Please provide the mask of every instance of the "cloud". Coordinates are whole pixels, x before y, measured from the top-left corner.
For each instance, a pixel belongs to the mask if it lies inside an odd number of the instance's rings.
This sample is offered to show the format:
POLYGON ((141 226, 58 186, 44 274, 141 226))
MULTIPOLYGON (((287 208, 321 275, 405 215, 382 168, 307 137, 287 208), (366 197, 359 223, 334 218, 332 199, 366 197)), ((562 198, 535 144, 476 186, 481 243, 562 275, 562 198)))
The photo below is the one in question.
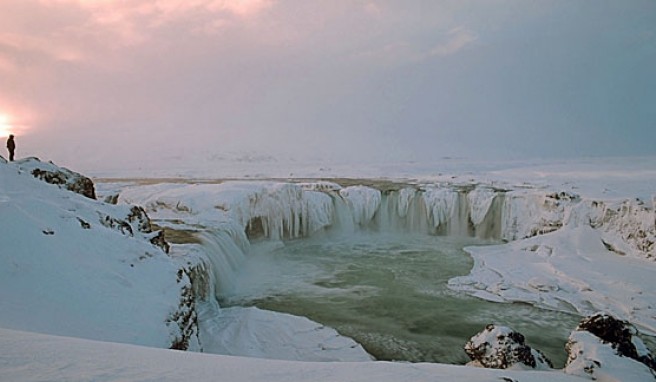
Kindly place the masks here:
POLYGON ((381 46, 377 46, 370 50, 359 52, 353 55, 355 60, 375 61, 380 64, 390 66, 397 66, 407 64, 415 64, 432 57, 454 55, 478 40, 478 35, 472 30, 462 27, 458 27, 450 30, 442 36, 440 43, 427 49, 428 44, 420 44, 416 42, 407 41, 393 40, 381 46))
POLYGON ((372 1, 370 1, 365 4, 364 5, 364 9, 366 13, 372 16, 378 17, 382 16, 383 12, 381 5, 378 4, 372 1))
POLYGON ((57 43, 53 44, 53 40, 37 36, 33 36, 13 34, 0 34, 0 49, 5 50, 11 50, 16 54, 40 54, 48 57, 52 60, 74 62, 83 60, 84 54, 78 49, 70 44, 57 43))
MULTIPOLYGON (((531 145, 568 150, 558 139, 569 129, 606 129, 611 138, 619 126, 645 127, 653 120, 654 76, 649 63, 654 61, 653 16, 636 6, 618 5, 599 7, 581 4, 575 13, 565 0, 536 5, 516 0, 465 1, 457 0, 404 2, 381 0, 0 0, 0 111, 23 122, 26 114, 44 153, 65 152, 60 137, 70 137, 111 154, 123 150, 124 141, 138 147, 150 144, 163 152, 176 148, 182 126, 189 146, 219 153, 227 148, 314 153, 323 150, 333 155, 390 155, 392 148, 423 155, 467 155, 466 148, 478 155, 482 148, 508 153, 531 145), (596 18, 586 18, 594 10, 596 18)), ((595 139, 581 143, 595 148, 595 139)))
POLYGON ((0 34, 0 72, 11 73, 21 73, 25 75, 36 75, 35 68, 54 63, 64 63, 71 64, 80 63, 86 60, 86 56, 84 50, 72 43, 42 36, 36 35, 25 35, 9 33, 0 34))
POLYGON ((232 22, 238 22, 254 17, 274 5, 274 0, 152 0, 148 1, 136 0, 40 0, 40 4, 51 8, 55 14, 66 8, 75 8, 85 13, 87 19, 80 24, 66 26, 58 32, 70 36, 103 36, 106 43, 114 47, 124 46, 126 47, 142 45, 157 37, 158 30, 178 24, 185 24, 188 31, 195 32, 200 31, 215 32, 218 26, 224 26, 232 22))
POLYGON ((458 27, 460 28, 455 28, 449 31, 446 37, 446 41, 442 42, 431 49, 429 53, 430 56, 448 56, 457 53, 465 47, 478 40, 478 37, 476 33, 464 27, 458 27))

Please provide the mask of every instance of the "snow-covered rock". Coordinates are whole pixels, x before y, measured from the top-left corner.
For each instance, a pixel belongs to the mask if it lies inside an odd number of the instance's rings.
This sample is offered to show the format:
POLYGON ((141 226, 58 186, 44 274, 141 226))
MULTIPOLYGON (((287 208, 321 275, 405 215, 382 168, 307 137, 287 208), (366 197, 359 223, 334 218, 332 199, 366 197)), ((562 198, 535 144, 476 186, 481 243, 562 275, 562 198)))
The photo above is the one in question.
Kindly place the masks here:
POLYGON ((30 157, 13 162, 22 170, 29 172, 36 178, 57 186, 80 194, 92 199, 96 199, 94 184, 91 179, 83 175, 65 168, 58 166, 51 162, 41 162, 38 158, 30 157))
POLYGON ((124 235, 134 236, 140 234, 143 238, 148 240, 152 244, 161 248, 164 252, 168 253, 170 248, 169 244, 164 237, 164 231, 153 231, 151 221, 144 209, 139 206, 116 206, 114 216, 104 214, 103 212, 98 212, 101 224, 108 228, 116 230, 120 232, 124 235), (120 218, 115 217, 117 212, 122 213, 120 218))
POLYGON ((553 368, 551 361, 541 352, 525 344, 525 339, 522 334, 507 327, 490 324, 481 332, 471 338, 465 345, 465 351, 472 361, 469 365, 498 369, 506 369, 510 368, 519 369, 524 369, 547 370, 553 368))
POLYGON ((636 254, 650 258, 656 258, 656 212, 639 199, 629 199, 619 202, 589 201, 590 217, 590 225, 604 232, 607 246, 620 255, 632 255, 636 254))
POLYGON ((634 326, 629 323, 615 318, 609 315, 600 313, 582 320, 575 331, 570 335, 566 348, 568 356, 565 372, 569 374, 588 377, 594 380, 613 381, 640 380, 656 380, 656 363, 653 357, 642 341, 637 335, 638 333, 634 326))
MULTIPOLYGON (((129 206, 108 205, 68 190, 55 187, 33 177, 31 169, 42 168, 42 164, 31 159, 20 162, 0 164, 0 327, 101 340, 168 348, 183 341, 189 349, 201 349, 193 333, 195 322, 186 305, 190 280, 179 275, 182 266, 151 241, 156 233, 149 232, 149 221, 143 210, 129 206)), ((56 174, 70 174, 48 163, 45 170, 56 174)))

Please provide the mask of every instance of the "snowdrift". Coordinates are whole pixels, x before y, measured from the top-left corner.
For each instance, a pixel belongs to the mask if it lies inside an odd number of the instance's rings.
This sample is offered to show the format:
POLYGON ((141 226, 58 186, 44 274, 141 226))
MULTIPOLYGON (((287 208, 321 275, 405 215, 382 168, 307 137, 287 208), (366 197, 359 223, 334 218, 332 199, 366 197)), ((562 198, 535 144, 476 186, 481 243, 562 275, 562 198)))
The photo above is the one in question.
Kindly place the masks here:
POLYGON ((80 176, 65 170, 56 170, 52 164, 44 164, 33 158, 8 164, 0 164, 0 311, 0 327, 157 347, 179 347, 182 342, 185 348, 199 349, 192 305, 185 301, 185 292, 191 288, 190 281, 180 263, 172 261, 155 239, 159 234, 150 231, 150 222, 142 209, 127 205, 118 206, 108 205, 58 186, 80 176), (36 179, 46 171, 61 175, 55 178, 63 181, 53 185, 36 179))

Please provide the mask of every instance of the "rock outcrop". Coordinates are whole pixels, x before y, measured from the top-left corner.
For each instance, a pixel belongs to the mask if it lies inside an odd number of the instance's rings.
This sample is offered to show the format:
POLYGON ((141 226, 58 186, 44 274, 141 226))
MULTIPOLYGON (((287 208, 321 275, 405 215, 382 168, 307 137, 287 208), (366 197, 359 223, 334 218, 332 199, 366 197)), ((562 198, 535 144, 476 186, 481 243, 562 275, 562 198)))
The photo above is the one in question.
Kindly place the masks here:
POLYGON ((19 168, 28 172, 36 178, 46 182, 77 193, 85 196, 91 199, 96 199, 95 190, 93 182, 90 178, 62 167, 57 166, 51 162, 42 162, 37 158, 32 157, 16 161, 19 168))
POLYGON ((590 214, 590 225, 594 228, 610 234, 609 238, 621 237, 613 243, 605 243, 609 249, 620 254, 629 253, 633 250, 643 254, 648 258, 656 259, 656 217, 654 209, 649 207, 639 199, 631 199, 616 203, 611 203, 600 201, 592 201, 589 206, 590 214), (614 249, 618 247, 627 247, 623 250, 614 249))
POLYGON ((197 309, 199 296, 206 298, 210 292, 200 294, 203 277, 210 277, 205 263, 166 255, 169 245, 160 231, 155 231, 144 209, 137 206, 107 204, 95 199, 93 182, 89 178, 30 157, 10 164, 0 162, 0 202, 3 208, 0 218, 0 239, 0 264, 11 264, 11 268, 4 266, 0 276, 1 300, 8 306, 21 306, 25 315, 17 315, 5 309, 0 315, 0 324, 27 331, 41 331, 52 334, 140 345, 189 350, 202 350, 198 336, 197 309), (50 315, 54 306, 57 311, 56 321, 50 315), (25 321, 24 317, 38 317, 25 321))
MULTIPOLYGON (((583 319, 571 334, 565 348, 568 353, 567 363, 563 371, 567 374, 588 378, 592 380, 615 381, 644 381, 656 379, 656 360, 638 336, 637 330, 631 323, 600 313, 583 319)), ((524 343, 524 336, 506 327, 492 325, 488 325, 484 331, 473 337, 465 346, 465 351, 472 360, 468 365, 496 369, 549 369, 553 367, 550 361, 539 351, 532 349, 524 343)))
POLYGON ((565 372, 569 374, 585 376, 595 379, 605 378, 611 380, 622 380, 631 378, 640 377, 656 379, 656 361, 637 334, 637 330, 632 324, 601 313, 583 319, 569 338, 566 348, 568 356, 565 372))
POLYGON ((198 315, 197 308, 198 304, 206 302, 215 299, 214 286, 212 279, 210 265, 205 257, 188 254, 184 259, 177 274, 177 282, 181 287, 179 307, 173 312, 172 312, 166 322, 173 335, 171 339, 171 349, 182 350, 205 351, 199 337, 198 315))
POLYGON ((541 352, 532 348, 525 344, 525 339, 523 335, 507 327, 490 324, 484 330, 470 339, 465 346, 465 351, 472 361, 469 365, 489 368, 500 369, 515 368, 526 369, 547 370, 553 368, 551 361, 541 352))
POLYGON ((152 244, 160 248, 167 254, 171 248, 169 244, 165 239, 163 230, 153 231, 151 221, 146 212, 141 206, 117 206, 116 209, 121 209, 125 211, 125 217, 119 218, 99 213, 99 217, 100 223, 109 228, 119 231, 125 235, 134 236, 139 233, 152 244))

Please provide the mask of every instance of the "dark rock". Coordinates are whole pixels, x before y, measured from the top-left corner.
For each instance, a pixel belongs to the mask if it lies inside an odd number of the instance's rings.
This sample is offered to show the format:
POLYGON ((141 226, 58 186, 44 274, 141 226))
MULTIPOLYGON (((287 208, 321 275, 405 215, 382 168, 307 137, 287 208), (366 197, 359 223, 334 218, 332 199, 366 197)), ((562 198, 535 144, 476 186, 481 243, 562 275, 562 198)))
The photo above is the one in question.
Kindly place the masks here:
POLYGON ((631 358, 644 364, 652 370, 656 370, 656 361, 652 355, 646 349, 637 335, 638 333, 637 329, 629 322, 620 320, 606 314, 599 313, 599 314, 584 318, 577 327, 577 331, 586 331, 593 334, 604 342, 611 345, 618 355, 631 358), (636 343, 640 345, 641 350, 636 347, 636 343))
MULTIPOLYGON (((142 234, 150 243, 162 249, 165 253, 169 253, 170 247, 164 236, 164 231, 153 231, 151 221, 144 209, 139 206, 131 206, 125 215, 125 218, 119 218, 112 216, 100 214, 100 223, 109 228, 120 231, 124 235, 134 236, 138 233, 142 234)), ((118 207, 125 208, 123 205, 118 207)))
POLYGON ((106 203, 115 205, 118 204, 119 194, 113 194, 105 197, 104 202, 106 203))
POLYGON ((124 235, 134 236, 134 232, 131 225, 127 221, 110 216, 101 214, 100 221, 105 227, 120 231, 124 235))
POLYGON ((82 175, 62 168, 61 171, 54 172, 37 168, 32 170, 31 174, 36 178, 51 184, 57 185, 92 199, 96 199, 94 185, 90 179, 82 175))
POLYGON ((490 324, 484 330, 470 339, 465 346, 465 351, 472 361, 473 364, 487 368, 505 369, 517 364, 521 364, 534 369, 549 369, 553 367, 551 361, 541 352, 532 348, 525 344, 525 339, 523 335, 507 327, 497 326, 490 324))
POLYGON ((565 191, 560 191, 562 192, 556 192, 549 194, 546 195, 547 198, 550 198, 557 201, 568 201, 566 202, 578 201, 580 200, 580 196, 574 193, 569 192, 565 191))
POLYGON ((91 227, 91 225, 89 223, 82 219, 78 217, 78 221, 79 221, 82 228, 85 229, 90 229, 91 227))
POLYGON ((146 212, 142 207, 138 206, 131 206, 130 212, 127 216, 127 220, 131 223, 137 223, 137 228, 140 232, 145 233, 151 233, 152 231, 151 221, 146 212))
POLYGON ((85 196, 92 199, 96 199, 94 185, 91 179, 78 173, 56 165, 51 162, 42 162, 37 158, 31 157, 16 161, 17 166, 23 171, 28 172, 38 179, 85 196))
POLYGON ((153 233, 153 236, 149 239, 150 243, 160 248, 166 253, 168 254, 170 250, 170 246, 165 237, 165 231, 161 230, 162 231, 157 231, 153 233))
POLYGON ((177 271, 177 281, 181 286, 180 300, 178 308, 170 314, 166 321, 167 326, 169 326, 173 334, 171 342, 170 349, 183 350, 189 350, 191 341, 196 342, 202 351, 202 345, 198 336, 199 331, 196 304, 202 301, 206 301, 210 298, 214 298, 213 288, 211 281, 209 266, 203 260, 199 260, 194 262, 188 262, 177 271))

